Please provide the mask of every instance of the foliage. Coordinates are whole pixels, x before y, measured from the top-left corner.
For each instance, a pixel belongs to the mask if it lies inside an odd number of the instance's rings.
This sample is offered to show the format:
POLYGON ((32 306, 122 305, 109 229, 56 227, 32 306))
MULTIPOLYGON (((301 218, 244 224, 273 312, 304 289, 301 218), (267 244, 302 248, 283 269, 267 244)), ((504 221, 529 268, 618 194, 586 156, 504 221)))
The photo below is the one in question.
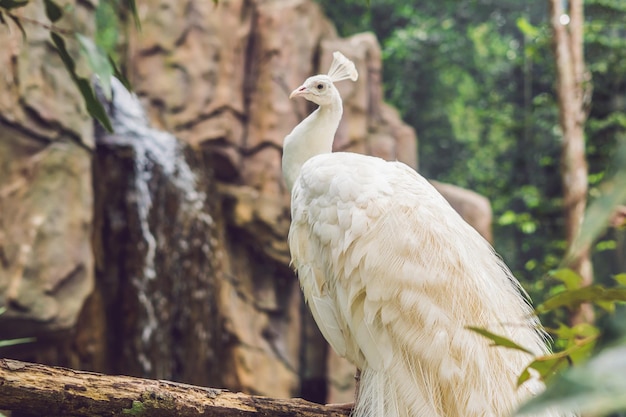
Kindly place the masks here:
POLYGON ((475 332, 493 341, 493 346, 498 346, 510 348, 515 350, 519 350, 528 354, 532 354, 532 352, 526 348, 506 338, 493 333, 485 329, 476 327, 469 326, 467 329, 475 332))
POLYGON ((133 401, 132 404, 131 408, 122 410, 123 414, 129 414, 127 415, 137 416, 144 415, 146 411, 146 407, 144 405, 141 401, 133 401))
MULTIPOLYGON (((559 150, 556 109, 551 91, 551 80, 544 69, 537 71, 533 60, 542 59, 542 67, 550 68, 549 34, 546 27, 535 27, 530 21, 539 21, 545 12, 544 7, 532 10, 525 2, 453 1, 426 3, 373 0, 369 20, 357 11, 336 13, 330 2, 321 1, 335 18, 352 21, 357 14, 361 29, 374 29, 383 45, 386 95, 388 99, 400 109, 405 120, 416 128, 420 141, 420 171, 426 176, 473 189, 490 198, 496 217, 495 244, 518 276, 530 278, 555 267, 562 252, 558 171, 559 150), (394 16, 390 21, 380 18, 384 14, 394 16)), ((343 2, 358 5, 358 0, 343 2)))
MULTIPOLYGON (((621 273, 613 276, 614 284, 609 287, 598 285, 581 287, 582 279, 573 271, 566 269, 553 271, 552 276, 563 283, 562 289, 541 303, 535 310, 540 314, 562 309, 574 310, 583 302, 590 302, 599 307, 599 313, 618 323, 616 331, 608 331, 602 334, 599 327, 586 323, 569 326, 561 323, 556 329, 547 329, 555 338, 556 353, 537 357, 520 376, 518 383, 522 383, 530 377, 529 368, 536 370, 543 379, 549 382, 546 391, 523 406, 519 411, 521 415, 541 412, 545 409, 556 409, 601 415, 626 410, 626 327, 623 323, 623 306, 626 301, 626 273, 621 273), (597 345, 601 346, 598 352, 591 356, 597 345)), ((579 245, 585 245, 599 236, 613 215, 615 206, 626 202, 624 187, 604 187, 604 191, 587 209, 581 235, 578 237, 579 245), (585 223, 594 225, 585 227, 585 223)), ((613 176, 605 182, 621 184, 626 180, 626 164, 621 163, 621 158, 626 152, 626 142, 617 150, 617 168, 613 176)), ((497 335, 485 335, 496 345, 511 349, 513 342, 497 335)), ((471 329, 484 335, 483 329, 471 329)))
MULTIPOLYGON (((626 301, 626 273, 613 275, 614 283, 610 288, 600 285, 581 287, 582 279, 573 270, 561 269, 553 272, 551 276, 563 283, 561 289, 538 306, 536 310, 539 314, 561 309, 575 310, 582 302, 589 302, 598 306, 609 321, 618 323, 605 327, 610 330, 602 334, 599 327, 586 323, 570 326, 560 323, 558 328, 547 329, 555 338, 555 353, 538 357, 523 371, 518 380, 519 385, 530 377, 530 369, 534 369, 542 379, 548 382, 546 391, 523 405, 517 415, 536 414, 548 409, 570 412, 574 411, 598 416, 626 410, 626 327, 623 320, 623 305, 626 301), (597 344, 601 348, 592 356, 597 344)), ((606 225, 614 212, 615 204, 622 204, 626 199, 623 188, 609 188, 591 204, 586 213, 586 219, 596 216, 592 223, 606 225)), ((528 352, 525 348, 504 337, 492 334, 483 329, 469 328, 493 341, 494 345, 506 348, 513 348, 528 352)), ((585 242, 590 242, 601 233, 600 228, 596 226, 592 229, 583 227, 583 232, 578 239, 585 242)), ((611 181, 616 182, 626 181, 626 165, 621 164, 611 181)), ((626 143, 620 147, 618 154, 626 151, 626 143)))
MULTIPOLYGON (((362 0, 344 0, 339 3, 328 0, 318 0, 344 35, 373 29, 383 46, 385 92, 387 99, 399 108, 405 120, 415 128, 420 139, 420 171, 428 177, 470 188, 490 198, 495 216, 494 245, 534 299, 539 299, 553 287, 562 285, 547 274, 558 267, 565 253, 559 159, 561 143, 554 89, 554 62, 546 5, 542 2, 446 0, 435 3, 393 0, 372 0, 369 8, 362 0)), ((608 175, 609 162, 621 137, 626 136, 626 22, 623 2, 611 0, 586 0, 586 49, 594 92, 587 128, 591 196, 599 194, 598 184, 608 175)), ((600 240, 594 250, 600 276, 608 276, 620 266, 615 250, 624 250, 624 232, 611 232, 600 240)), ((558 312, 549 317, 558 320, 558 312)))
MULTIPOLYGON (((62 19, 65 13, 72 10, 70 7, 61 8, 54 0, 44 0, 44 7, 48 22, 41 22, 26 18, 19 14, 15 13, 16 9, 25 7, 30 4, 30 0, 0 0, 0 24, 8 25, 6 18, 10 19, 21 31, 26 40, 27 32, 24 27, 23 22, 35 24, 49 31, 51 44, 57 52, 72 80, 80 92, 87 110, 90 115, 100 122, 103 127, 110 132, 113 130, 105 110, 97 98, 91 83, 89 80, 79 75, 76 69, 75 59, 66 46, 66 42, 77 42, 81 53, 86 59, 93 76, 98 80, 106 97, 110 97, 111 92, 110 81, 113 75, 117 76, 128 89, 130 85, 117 65, 110 52, 113 47, 111 41, 104 45, 110 48, 107 52, 89 37, 60 28, 54 25, 62 19)), ((98 25, 97 40, 117 40, 109 30, 116 25, 98 25)), ((129 9, 134 19, 136 26, 140 29, 135 0, 124 0, 125 7, 129 9)), ((120 5, 118 1, 103 1, 98 10, 111 11, 112 7, 120 5)), ((106 23, 117 22, 117 18, 113 19, 109 18, 106 23)), ((104 12, 96 15, 101 17, 104 12)))
POLYGON ((605 349, 587 363, 578 367, 574 367, 559 375, 552 385, 550 385, 544 393, 525 404, 519 411, 519 415, 539 413, 543 410, 548 409, 576 410, 584 414, 603 415, 618 411, 626 410, 626 340, 625 342, 605 349))

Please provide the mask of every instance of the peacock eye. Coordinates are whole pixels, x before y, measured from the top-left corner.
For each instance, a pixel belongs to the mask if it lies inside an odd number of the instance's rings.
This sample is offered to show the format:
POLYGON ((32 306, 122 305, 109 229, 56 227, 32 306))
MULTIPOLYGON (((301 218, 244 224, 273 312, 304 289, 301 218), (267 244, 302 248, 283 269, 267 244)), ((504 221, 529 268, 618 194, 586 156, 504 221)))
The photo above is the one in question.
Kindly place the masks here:
POLYGON ((324 85, 320 83, 321 84, 319 84, 315 87, 319 90, 322 90, 324 87, 324 85))

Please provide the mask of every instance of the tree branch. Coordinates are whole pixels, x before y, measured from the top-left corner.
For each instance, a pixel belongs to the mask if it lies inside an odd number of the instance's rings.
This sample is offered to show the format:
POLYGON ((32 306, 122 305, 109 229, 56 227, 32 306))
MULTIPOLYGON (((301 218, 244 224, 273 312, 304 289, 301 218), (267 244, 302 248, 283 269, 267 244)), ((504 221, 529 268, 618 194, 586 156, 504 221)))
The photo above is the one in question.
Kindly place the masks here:
POLYGON ((0 359, 0 409, 15 411, 25 414, 53 416, 109 416, 148 415, 152 417, 176 416, 181 417, 197 416, 238 417, 254 416, 297 417, 349 417, 349 411, 324 406, 297 399, 283 400, 251 395, 160 380, 153 380, 122 376, 112 376, 89 372, 22 362, 8 359, 0 359))
MULTIPOLYGON (((0 8, 1 12, 11 18, 14 22, 18 21, 35 25, 56 33, 69 36, 74 35, 73 31, 55 26, 54 24, 50 24, 26 17, 12 13, 6 9, 0 8)), ((20 28, 22 31, 24 29, 20 28)))

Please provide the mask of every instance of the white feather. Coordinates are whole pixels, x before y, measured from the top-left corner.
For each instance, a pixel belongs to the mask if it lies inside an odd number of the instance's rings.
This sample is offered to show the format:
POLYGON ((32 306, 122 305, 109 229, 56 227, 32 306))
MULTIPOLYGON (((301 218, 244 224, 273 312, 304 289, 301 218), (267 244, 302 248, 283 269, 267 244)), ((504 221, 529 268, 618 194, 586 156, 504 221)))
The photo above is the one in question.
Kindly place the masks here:
POLYGON ((331 66, 329 70, 328 75, 332 82, 336 82, 348 79, 355 81, 358 79, 358 73, 355 66, 353 62, 347 59, 344 55, 337 51, 333 53, 333 60, 331 66))
MULTIPOLYGON (((312 94, 305 97, 322 105, 286 138, 283 160, 283 169, 292 194, 292 222, 289 234, 289 246, 305 297, 324 336, 337 352, 351 361, 362 371, 359 394, 354 413, 358 417, 506 417, 524 399, 542 390, 542 382, 532 378, 517 389, 516 378, 532 359, 530 355, 511 349, 493 348, 488 340, 468 330, 465 326, 478 326, 503 335, 538 354, 547 353, 543 336, 518 283, 488 243, 454 211, 441 195, 422 177, 404 164, 351 153, 331 153, 332 142, 341 114, 341 98, 332 84, 328 98, 312 94)), ((341 58, 335 57, 339 67, 350 68, 341 58)), ((340 74, 334 63, 329 75, 340 74)), ((558 414, 548 413, 541 417, 553 417, 558 414)))

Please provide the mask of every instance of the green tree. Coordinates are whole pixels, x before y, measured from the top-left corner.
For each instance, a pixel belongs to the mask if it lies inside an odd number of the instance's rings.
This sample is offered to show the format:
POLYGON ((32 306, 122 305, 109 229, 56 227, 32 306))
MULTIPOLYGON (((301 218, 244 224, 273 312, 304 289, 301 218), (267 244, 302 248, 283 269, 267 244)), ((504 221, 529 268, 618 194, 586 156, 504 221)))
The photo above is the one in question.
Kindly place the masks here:
MULTIPOLYGON (((559 178, 559 166, 561 142, 555 91, 555 70, 547 11, 547 2, 487 1, 404 2, 397 0, 372 0, 369 6, 361 0, 346 0, 339 3, 321 0, 321 4, 338 26, 343 35, 373 29, 383 46, 386 98, 399 108, 405 120, 415 128, 420 139, 420 170, 425 176, 471 188, 490 198, 496 218, 494 228, 495 246, 520 279, 526 282, 533 299, 559 283, 555 281, 539 279, 558 266, 566 248, 562 210, 562 185, 559 178)), ((615 148, 618 120, 623 119, 623 104, 617 92, 624 91, 624 21, 624 6, 619 1, 587 0, 586 44, 595 93, 587 127, 591 191, 604 175, 611 154, 615 148)))

